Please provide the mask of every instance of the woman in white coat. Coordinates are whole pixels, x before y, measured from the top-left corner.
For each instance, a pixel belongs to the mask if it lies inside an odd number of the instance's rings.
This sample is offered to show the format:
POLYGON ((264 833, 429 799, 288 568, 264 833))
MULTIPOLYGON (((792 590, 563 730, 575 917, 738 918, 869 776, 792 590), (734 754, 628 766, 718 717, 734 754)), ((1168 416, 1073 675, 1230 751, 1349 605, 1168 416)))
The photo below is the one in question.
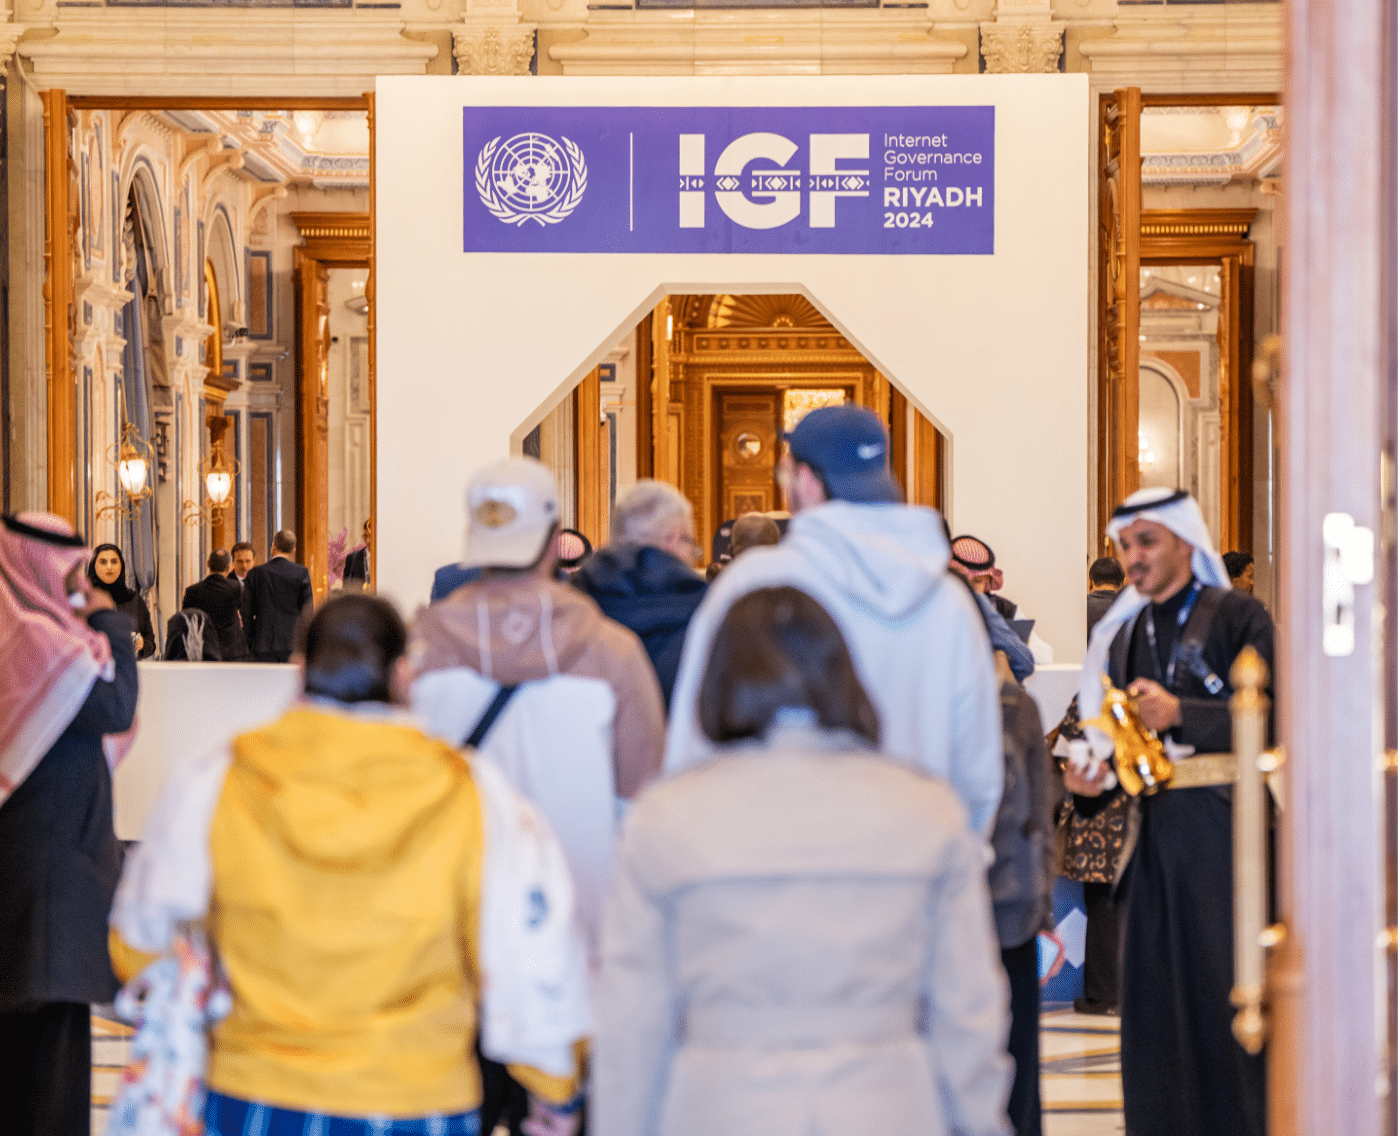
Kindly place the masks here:
POLYGON ((804 592, 787 587, 758 590, 733 604, 715 639, 699 696, 699 721, 719 749, 710 760, 643 792, 627 820, 604 925, 591 1126, 608 1136, 847 1136, 859 1132, 1004 1136, 1011 1065, 1005 1054, 1008 997, 986 890, 984 849, 950 787, 880 756, 878 720, 837 627, 822 607, 804 592))

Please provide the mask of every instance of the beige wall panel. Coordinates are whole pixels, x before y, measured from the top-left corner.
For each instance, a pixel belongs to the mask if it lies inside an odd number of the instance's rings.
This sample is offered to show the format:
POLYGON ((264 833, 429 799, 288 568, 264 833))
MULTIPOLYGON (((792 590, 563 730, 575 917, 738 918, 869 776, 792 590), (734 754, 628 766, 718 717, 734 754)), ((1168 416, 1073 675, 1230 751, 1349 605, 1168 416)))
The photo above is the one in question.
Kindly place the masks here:
POLYGON ((1006 301, 1052 262, 1070 279, 1088 279, 1088 88, 1081 76, 987 76, 975 82, 939 77, 796 80, 578 81, 385 79, 378 84, 379 365, 383 388, 395 392, 378 407, 381 585, 409 609, 426 592, 434 569, 455 556, 463 486, 476 464, 511 452, 557 397, 595 366, 663 295, 679 292, 804 292, 868 358, 949 435, 953 523, 984 533, 1013 577, 1026 581, 1020 598, 1065 661, 1082 653, 1083 548, 1076 536, 1086 525, 1083 476, 1087 458, 1087 297, 1084 289, 1058 289, 1013 312, 1006 301), (730 104, 994 104, 997 109, 997 227, 995 256, 938 257, 462 254, 462 104, 469 101, 507 105, 730 104), (541 312, 549 312, 548 335, 540 335, 541 312), (463 344, 470 344, 471 366, 463 367, 463 344))

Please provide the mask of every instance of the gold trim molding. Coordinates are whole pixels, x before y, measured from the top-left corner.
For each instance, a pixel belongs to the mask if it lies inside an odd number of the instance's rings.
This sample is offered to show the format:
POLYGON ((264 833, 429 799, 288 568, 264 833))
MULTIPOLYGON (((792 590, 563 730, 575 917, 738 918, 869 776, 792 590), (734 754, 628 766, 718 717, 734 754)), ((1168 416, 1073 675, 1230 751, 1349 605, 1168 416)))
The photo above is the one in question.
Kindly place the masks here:
POLYGON ((1241 209, 1159 210, 1143 210, 1139 232, 1146 237, 1228 236, 1244 240, 1257 215, 1256 208, 1241 209))
POLYGON ((290 217, 303 238, 308 255, 329 264, 362 263, 367 267, 371 259, 372 225, 370 213, 326 212, 293 212, 290 217))

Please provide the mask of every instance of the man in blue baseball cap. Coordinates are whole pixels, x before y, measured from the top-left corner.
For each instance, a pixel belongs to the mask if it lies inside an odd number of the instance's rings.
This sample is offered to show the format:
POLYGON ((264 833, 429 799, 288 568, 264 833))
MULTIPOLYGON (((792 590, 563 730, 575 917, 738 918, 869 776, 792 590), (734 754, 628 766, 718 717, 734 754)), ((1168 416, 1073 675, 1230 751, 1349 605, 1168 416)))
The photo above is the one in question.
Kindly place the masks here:
POLYGON ((787 448, 778 465, 778 480, 793 516, 785 539, 775 547, 750 549, 718 575, 692 620, 675 682, 664 769, 672 773, 705 758, 713 747, 699 729, 696 700, 714 632, 737 597, 762 587, 794 585, 817 599, 838 623, 881 720, 881 750, 948 781, 966 805, 974 829, 985 836, 994 820, 1004 778, 999 691, 986 631, 969 590, 948 573, 950 552, 940 515, 931 508, 907 505, 889 467, 889 439, 881 420, 867 408, 846 405, 814 409, 786 436, 787 448))
POLYGON ((796 511, 831 499, 863 503, 901 503, 904 496, 890 472, 888 462, 888 439, 883 424, 869 409, 851 404, 816 409, 804 417, 794 430, 783 436, 789 447, 779 466, 780 484, 784 479, 803 499, 796 511), (809 499, 813 490, 822 493, 819 500, 809 499))

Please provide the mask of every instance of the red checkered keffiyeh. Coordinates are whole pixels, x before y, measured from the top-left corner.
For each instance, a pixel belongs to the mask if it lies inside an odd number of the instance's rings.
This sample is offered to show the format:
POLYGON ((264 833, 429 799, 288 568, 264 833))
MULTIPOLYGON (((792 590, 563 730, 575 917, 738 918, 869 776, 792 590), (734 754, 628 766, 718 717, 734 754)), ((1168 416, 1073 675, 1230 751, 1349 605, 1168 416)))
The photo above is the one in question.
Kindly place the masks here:
POLYGON ((109 642, 74 611, 68 600, 67 581, 74 569, 84 567, 90 554, 67 521, 47 513, 26 513, 4 519, 0 527, 0 806, 24 780, 76 716, 97 678, 112 678, 113 666, 109 642))

